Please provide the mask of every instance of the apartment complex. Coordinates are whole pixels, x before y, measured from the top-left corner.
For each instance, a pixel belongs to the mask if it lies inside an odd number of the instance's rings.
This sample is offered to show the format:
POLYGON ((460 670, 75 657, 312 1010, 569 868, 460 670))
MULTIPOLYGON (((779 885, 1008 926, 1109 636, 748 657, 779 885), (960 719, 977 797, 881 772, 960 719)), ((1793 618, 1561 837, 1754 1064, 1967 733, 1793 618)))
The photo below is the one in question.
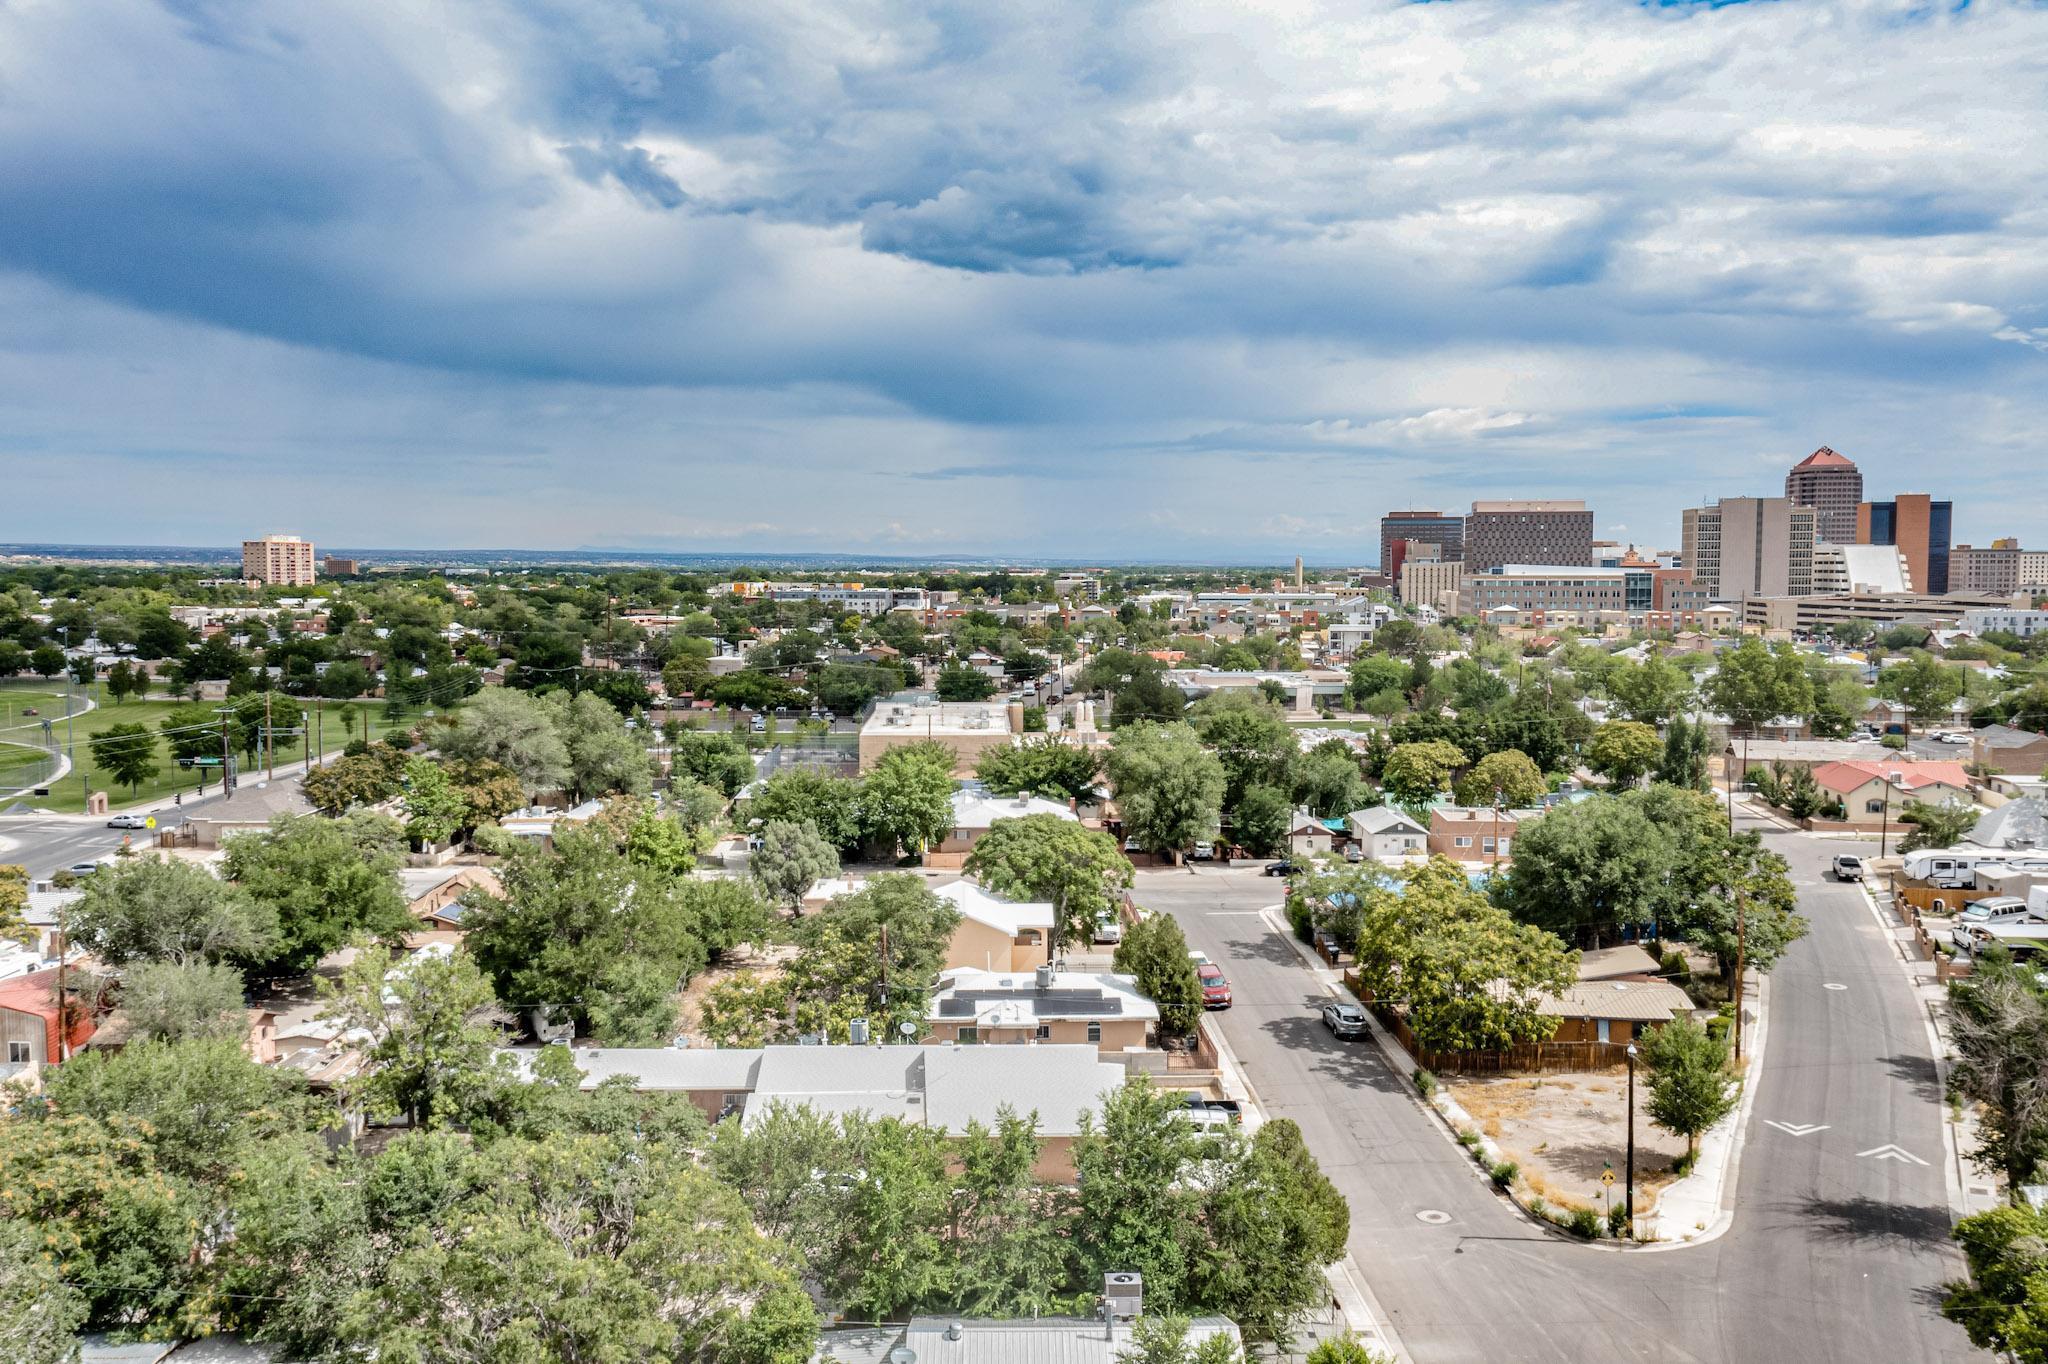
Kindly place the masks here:
POLYGON ((1411 558, 1404 563, 1399 582, 1400 600, 1405 604, 1430 606, 1448 615, 1462 614, 1462 594, 1466 580, 1465 565, 1460 561, 1426 558, 1411 558))
POLYGON ((1858 506, 1862 502, 1863 486, 1862 476, 1855 463, 1824 445, 1798 464, 1787 474, 1784 497, 1794 505, 1814 509, 1817 514, 1816 539, 1827 543, 1848 544, 1856 540, 1858 506))
POLYGON ((1858 510, 1856 544, 1897 546, 1905 558, 1915 589, 1924 593, 1940 595, 1950 591, 1950 553, 1953 504, 1948 501, 1934 501, 1928 493, 1902 494, 1889 501, 1860 503, 1858 510))
POLYGON ((301 586, 310 585, 316 581, 315 549, 312 543, 299 537, 273 534, 254 540, 245 540, 242 545, 243 577, 268 584, 301 586))
POLYGON ((1516 500, 1512 501, 1475 501, 1465 522, 1463 560, 1469 572, 1476 574, 1512 564, 1530 565, 1592 566, 1593 514, 1582 500, 1516 500))
POLYGON ((1380 521, 1379 565, 1382 573, 1398 582, 1405 557, 1405 545, 1397 542, 1421 542, 1437 545, 1442 560, 1459 560, 1463 549, 1464 523, 1462 518, 1431 510, 1409 510, 1387 512, 1380 521))
POLYGON ((1814 508, 1798 505, 1787 498, 1737 498, 1723 498, 1712 506, 1684 510, 1682 523, 1683 557, 1695 583, 1711 600, 1732 601, 1751 596, 1807 595, 1813 588, 1815 534, 1818 514, 1814 508))
POLYGON ((1987 547, 1957 546, 1951 551, 1950 580, 1953 589, 1959 591, 2009 592, 2048 589, 2048 551, 2021 549, 2016 539, 1999 539, 1987 547))

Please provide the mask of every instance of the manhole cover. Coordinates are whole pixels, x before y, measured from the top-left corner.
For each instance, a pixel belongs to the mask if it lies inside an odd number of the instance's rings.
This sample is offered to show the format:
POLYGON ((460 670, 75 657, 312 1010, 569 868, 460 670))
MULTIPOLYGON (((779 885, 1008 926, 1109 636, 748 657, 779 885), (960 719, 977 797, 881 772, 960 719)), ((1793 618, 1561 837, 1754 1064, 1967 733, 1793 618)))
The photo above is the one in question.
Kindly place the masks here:
POLYGON ((1441 1210, 1425 1209, 1415 1213, 1417 1220, 1430 1225, 1440 1225, 1452 1221, 1450 1214, 1441 1210))

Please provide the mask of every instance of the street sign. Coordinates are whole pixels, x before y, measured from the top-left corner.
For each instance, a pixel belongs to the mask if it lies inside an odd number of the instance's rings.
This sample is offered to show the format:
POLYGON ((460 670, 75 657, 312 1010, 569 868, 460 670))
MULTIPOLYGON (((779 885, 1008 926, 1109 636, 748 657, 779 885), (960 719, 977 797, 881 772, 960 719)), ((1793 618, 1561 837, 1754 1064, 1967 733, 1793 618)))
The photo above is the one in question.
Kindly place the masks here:
POLYGON ((1615 1181, 1615 1175, 1611 1166, 1604 1166, 1601 1181, 1604 1186, 1611 1186, 1615 1181))
POLYGON ((154 816, 148 816, 145 821, 145 829, 154 830, 157 826, 157 822, 154 816))
POLYGON ((220 766, 223 760, 217 757, 201 756, 186 760, 191 766, 220 766))

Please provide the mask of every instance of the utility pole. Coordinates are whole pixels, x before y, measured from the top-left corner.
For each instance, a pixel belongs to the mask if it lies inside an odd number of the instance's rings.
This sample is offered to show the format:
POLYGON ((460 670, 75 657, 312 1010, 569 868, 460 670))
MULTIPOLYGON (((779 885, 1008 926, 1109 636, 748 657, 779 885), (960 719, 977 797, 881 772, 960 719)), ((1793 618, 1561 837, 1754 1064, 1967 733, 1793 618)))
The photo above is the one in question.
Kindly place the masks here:
POLYGON ((69 1060, 69 1037, 71 1029, 68 1025, 66 962, 69 944, 66 929, 64 904, 60 901, 57 910, 58 945, 59 957, 57 968, 56 993, 58 1009, 59 1043, 59 1063, 69 1060))
POLYGON ((222 797, 231 796, 235 786, 231 737, 227 717, 235 712, 233 707, 216 708, 216 714, 222 715, 221 728, 221 737, 223 749, 222 766, 223 770, 222 797))
POLYGON ((265 695, 265 716, 263 736, 266 770, 266 780, 274 779, 274 733, 272 727, 272 702, 273 692, 266 687, 265 695))
POLYGON ((1637 1047, 1631 1042, 1626 1050, 1628 1072, 1627 1095, 1628 1127, 1625 1184, 1625 1211, 1632 1240, 1633 1236, 1633 1190, 1635 1127, 1635 1107, 1634 1100, 1637 1047))
POLYGON ((1746 923, 1745 918, 1746 898, 1742 884, 1742 873, 1737 871, 1733 888, 1738 947, 1733 990, 1735 1006, 1733 1037, 1733 1059, 1739 1063, 1742 1057, 1743 1021, 1745 996, 1746 942, 1746 923))

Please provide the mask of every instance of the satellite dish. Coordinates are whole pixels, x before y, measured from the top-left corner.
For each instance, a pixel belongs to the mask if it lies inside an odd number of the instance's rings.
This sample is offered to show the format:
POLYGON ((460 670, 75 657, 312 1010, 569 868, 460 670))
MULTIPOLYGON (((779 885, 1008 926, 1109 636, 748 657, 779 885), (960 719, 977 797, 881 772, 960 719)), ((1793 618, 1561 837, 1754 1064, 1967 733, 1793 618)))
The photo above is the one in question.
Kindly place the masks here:
POLYGON ((913 1022, 906 1020, 898 1025, 899 1034, 907 1039, 912 1038, 916 1032, 916 1027, 913 1022))

